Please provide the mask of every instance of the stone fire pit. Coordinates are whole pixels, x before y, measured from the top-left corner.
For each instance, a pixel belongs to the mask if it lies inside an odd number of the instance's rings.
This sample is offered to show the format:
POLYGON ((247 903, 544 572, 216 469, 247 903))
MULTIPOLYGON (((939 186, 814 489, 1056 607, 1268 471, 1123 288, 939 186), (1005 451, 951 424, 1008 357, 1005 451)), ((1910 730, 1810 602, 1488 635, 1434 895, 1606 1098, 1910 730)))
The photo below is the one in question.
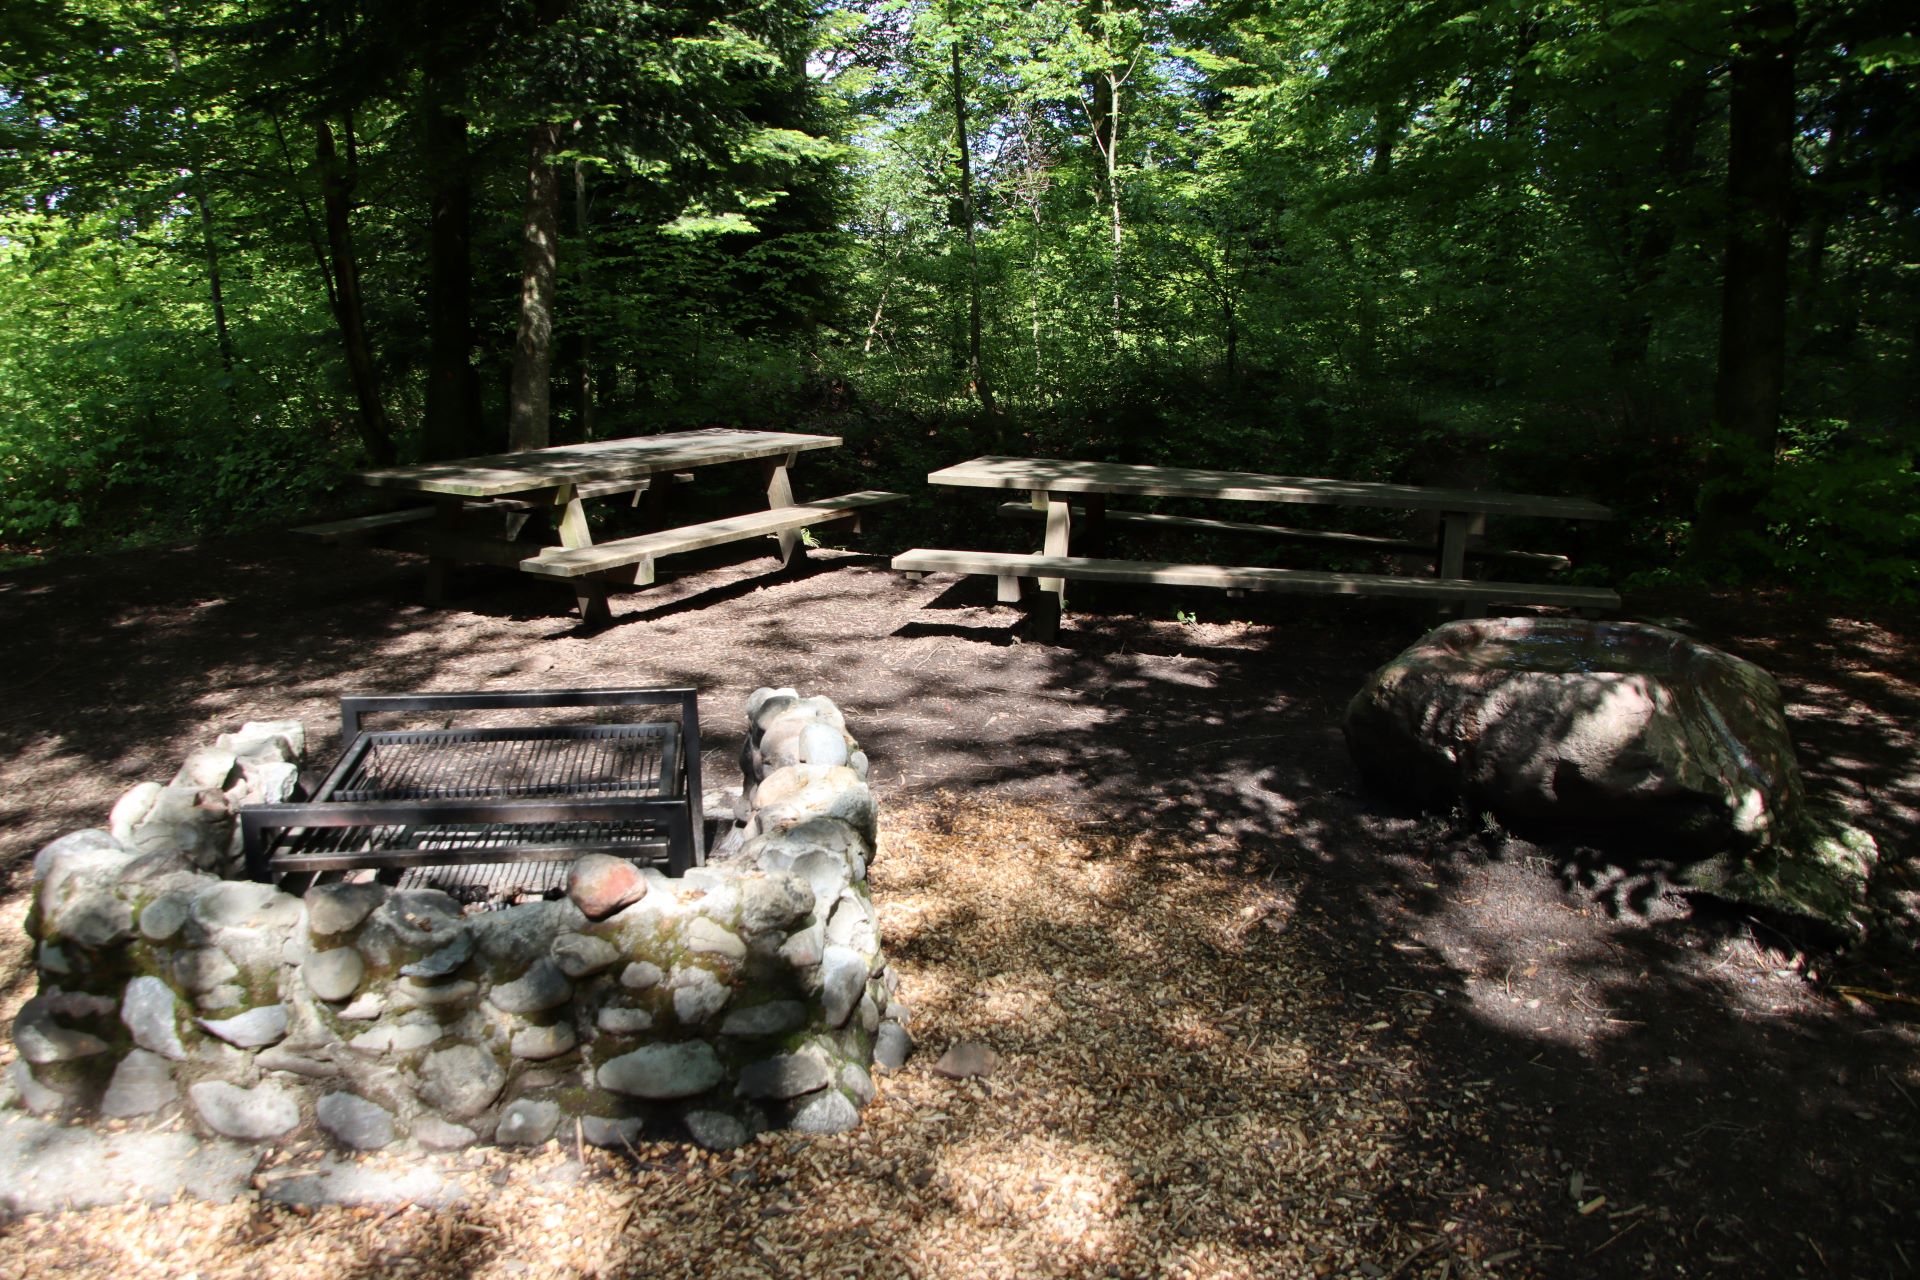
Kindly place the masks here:
POLYGON ((139 786, 116 807, 109 829, 75 832, 40 851, 30 920, 40 988, 15 1020, 14 1087, 36 1113, 163 1120, 176 1113, 224 1137, 270 1142, 317 1132, 350 1149, 542 1143, 559 1132, 611 1147, 646 1136, 685 1136, 710 1147, 735 1146, 769 1126, 830 1133, 853 1127, 874 1091, 870 1070, 898 1068, 911 1047, 865 881, 878 823, 863 756, 832 701, 762 688, 749 701, 741 803, 713 862, 678 879, 605 856, 576 863, 565 896, 478 912, 437 890, 397 890, 375 882, 323 884, 298 897, 236 878, 239 851, 233 812, 238 804, 285 799, 295 784, 304 737, 297 722, 251 724, 192 757, 172 784, 139 786))
POLYGON ((1650 856, 1685 863, 1684 879, 1717 893, 1854 927, 1875 850, 1868 836, 1810 815, 1778 688, 1764 669, 1667 629, 1639 623, 1503 617, 1450 623, 1434 630, 1374 674, 1348 706, 1343 729, 1354 761, 1372 785, 1425 805, 1481 807, 1508 819, 1636 831, 1650 856))

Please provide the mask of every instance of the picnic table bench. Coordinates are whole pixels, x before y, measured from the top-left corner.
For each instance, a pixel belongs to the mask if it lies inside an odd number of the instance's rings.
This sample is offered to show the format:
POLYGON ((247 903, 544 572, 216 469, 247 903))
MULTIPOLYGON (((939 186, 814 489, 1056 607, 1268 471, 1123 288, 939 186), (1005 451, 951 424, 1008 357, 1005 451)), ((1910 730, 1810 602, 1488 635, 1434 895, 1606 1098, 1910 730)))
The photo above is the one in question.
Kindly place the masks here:
POLYGON ((431 504, 305 527, 299 531, 334 543, 377 537, 387 544, 424 553, 429 559, 428 598, 435 604, 443 598, 448 570, 456 563, 495 564, 570 583, 585 622, 608 621, 607 587, 653 582, 655 561, 663 557, 762 536, 772 537, 783 568, 800 553, 802 529, 826 526, 857 529, 862 511, 905 499, 903 495, 871 490, 803 503, 795 500, 789 471, 803 453, 838 447, 839 437, 753 430, 709 429, 602 441, 464 459, 381 468, 355 473, 359 482, 383 492, 419 495, 431 504), (629 493, 635 505, 650 501, 659 515, 666 483, 688 483, 700 467, 757 461, 766 482, 767 510, 597 542, 587 519, 586 501, 629 493), (531 515, 550 512, 560 546, 546 547, 519 538, 531 515), (492 517, 491 526, 477 526, 475 516, 492 517))
POLYGON ((1002 505, 1001 511, 1044 521, 1044 542, 1038 554, 916 548, 893 558, 893 568, 907 573, 948 572, 992 575, 998 580, 1001 603, 1020 602, 1022 580, 1036 578, 1039 589, 1034 611, 1036 636, 1052 638, 1064 600, 1066 580, 1209 587, 1227 590, 1361 595, 1424 599, 1471 614, 1493 603, 1528 603, 1598 611, 1617 610, 1620 597, 1607 588, 1476 579, 1465 575, 1469 555, 1551 568, 1564 565, 1565 557, 1480 546, 1489 515, 1605 521, 1611 510, 1585 499, 1187 468, 988 456, 932 472, 930 484, 1029 492, 1028 503, 1002 505), (1145 496, 1287 504, 1379 507, 1436 513, 1439 523, 1433 575, 1353 573, 1101 558, 1071 553, 1076 502, 1081 510, 1084 537, 1097 537, 1108 523, 1264 534, 1354 549, 1406 554, 1422 550, 1411 540, 1147 512, 1108 510, 1108 496, 1145 496))

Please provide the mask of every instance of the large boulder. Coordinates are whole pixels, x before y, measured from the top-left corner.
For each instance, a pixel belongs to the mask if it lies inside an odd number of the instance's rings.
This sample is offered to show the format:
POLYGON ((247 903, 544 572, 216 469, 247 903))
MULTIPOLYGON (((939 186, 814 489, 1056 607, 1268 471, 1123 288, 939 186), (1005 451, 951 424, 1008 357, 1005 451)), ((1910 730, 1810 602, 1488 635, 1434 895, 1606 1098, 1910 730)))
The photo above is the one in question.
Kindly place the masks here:
POLYGON ((1436 629, 1374 673, 1347 707, 1343 728, 1354 761, 1371 785, 1426 805, 1474 805, 1510 819, 1645 828, 1668 836, 1656 848, 1667 856, 1718 864, 1700 872, 1704 888, 1845 923, 1863 891, 1871 841, 1810 820, 1777 684, 1761 667, 1649 624, 1507 617, 1453 622, 1436 629))

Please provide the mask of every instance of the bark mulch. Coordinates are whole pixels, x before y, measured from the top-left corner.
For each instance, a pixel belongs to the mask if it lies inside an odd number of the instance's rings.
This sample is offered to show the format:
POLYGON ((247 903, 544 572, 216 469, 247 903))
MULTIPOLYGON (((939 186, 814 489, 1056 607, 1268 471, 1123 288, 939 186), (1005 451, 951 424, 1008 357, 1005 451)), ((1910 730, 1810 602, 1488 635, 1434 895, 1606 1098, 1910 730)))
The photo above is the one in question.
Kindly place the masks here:
MULTIPOLYGON (((534 1157, 475 1150, 445 1164, 469 1191, 461 1206, 295 1209, 262 1200, 95 1209, 0 1224, 0 1269, 9 1274, 300 1275, 1452 1276, 1911 1275, 1920 1265, 1920 1085, 1913 962, 1896 931, 1913 923, 1920 659, 1903 620, 1822 614, 1781 600, 1683 601, 1694 633, 1766 665, 1781 677, 1812 789, 1879 837, 1881 945, 1847 954, 1806 929, 1673 893, 1627 850, 1508 832, 1473 815, 1424 815, 1391 808, 1358 788, 1337 731, 1342 706, 1367 672, 1420 634, 1421 615, 1379 604, 1083 595, 1059 646, 1032 646, 986 584, 899 581, 878 557, 826 552, 800 574, 766 576, 763 561, 711 566, 615 601, 615 625, 586 633, 540 585, 475 572, 449 610, 419 608, 417 567, 379 552, 340 554, 264 539, 60 563, 0 576, 0 1015, 31 994, 21 927, 32 851, 63 831, 100 823, 116 795, 246 718, 303 717, 318 760, 332 749, 332 701, 341 691, 692 682, 702 687, 710 784, 727 783, 745 694, 763 682, 832 695, 873 757, 885 827, 873 887, 921 1048, 847 1136, 809 1141, 776 1134, 724 1155, 663 1143, 605 1154, 562 1140, 534 1157), (944 1050, 965 1040, 995 1051, 990 1075, 955 1081, 933 1070, 944 1050)), ((260 1170, 262 1188, 321 1155, 296 1148, 260 1170)), ((1671 621, 1679 602, 1630 602, 1671 621)))

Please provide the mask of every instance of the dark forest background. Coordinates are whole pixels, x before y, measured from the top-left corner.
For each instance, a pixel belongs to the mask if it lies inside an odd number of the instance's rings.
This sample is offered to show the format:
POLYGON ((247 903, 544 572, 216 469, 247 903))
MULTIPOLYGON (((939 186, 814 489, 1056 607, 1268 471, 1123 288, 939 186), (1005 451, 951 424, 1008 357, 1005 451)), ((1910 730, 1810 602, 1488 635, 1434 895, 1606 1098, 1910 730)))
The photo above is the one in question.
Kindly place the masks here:
POLYGON ((1883 600, 1910 599, 1920 583, 1920 295, 1920 43, 1910 2, 1237 0, 885 0, 378 0, 12 0, 0 17, 0 548, 14 558, 273 525, 338 502, 356 465, 720 424, 826 431, 848 438, 833 465, 917 494, 926 470, 987 450, 1582 494, 1624 515, 1588 553, 1610 578, 1774 582, 1883 600))

